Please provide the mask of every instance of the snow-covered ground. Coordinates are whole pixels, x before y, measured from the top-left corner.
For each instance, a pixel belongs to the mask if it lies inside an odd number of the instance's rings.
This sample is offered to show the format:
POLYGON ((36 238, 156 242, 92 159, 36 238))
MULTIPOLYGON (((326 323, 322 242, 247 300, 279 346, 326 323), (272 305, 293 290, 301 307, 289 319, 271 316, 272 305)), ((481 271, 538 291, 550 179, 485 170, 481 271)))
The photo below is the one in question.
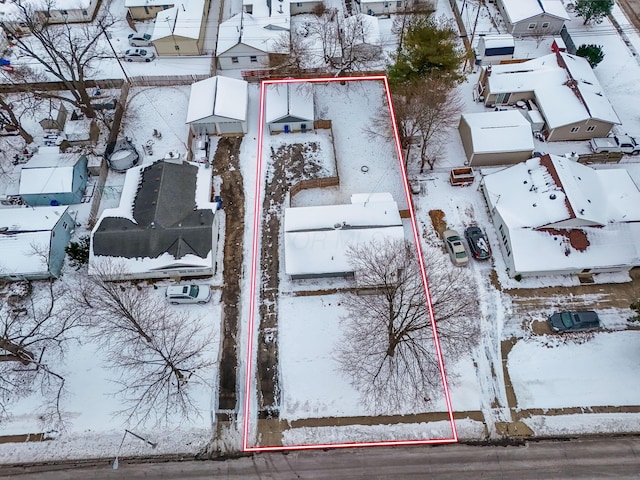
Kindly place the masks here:
MULTIPOLYGON (((603 324, 614 331, 598 332, 576 340, 560 341, 558 336, 532 335, 522 329, 522 319, 514 316, 511 298, 489 282, 490 265, 473 263, 468 267, 480 290, 482 339, 478 348, 469 358, 445 358, 455 411, 482 411, 486 423, 511 420, 508 410, 502 370, 501 341, 513 337, 517 339, 507 358, 508 372, 520 409, 536 409, 640 405, 634 378, 639 366, 640 336, 637 331, 623 330, 629 310, 607 309, 602 315, 603 324)), ((282 417, 291 420, 313 417, 364 416, 368 413, 350 384, 337 375, 332 350, 340 331, 341 309, 332 297, 286 297, 281 298, 282 321, 280 334, 283 390, 282 417)), ((64 409, 69 420, 67 431, 51 432, 55 441, 0 445, 1 463, 80 457, 115 457, 127 425, 111 414, 119 408, 117 398, 109 395, 113 372, 109 371, 91 343, 82 343, 72 350, 64 365, 69 383, 64 409)), ((485 226, 492 245, 498 241, 477 186, 462 188, 449 186, 446 169, 464 164, 464 151, 455 130, 434 173, 415 175, 424 192, 414 198, 420 230, 433 238, 428 210, 443 209, 448 224, 460 229, 472 222, 485 226)), ((187 128, 184 123, 188 101, 188 86, 132 90, 123 132, 138 145, 150 140, 154 127, 163 133, 162 141, 154 138, 154 155, 143 162, 164 156, 167 151, 186 152, 187 128)), ((602 25, 582 27, 582 20, 573 18, 568 25, 576 43, 598 43, 604 46, 605 58, 595 71, 623 123, 623 132, 640 133, 640 121, 635 103, 640 65, 606 19, 602 25)), ((363 132, 363 119, 381 106, 382 90, 374 92, 354 86, 348 102, 328 87, 317 105, 334 123, 338 158, 354 159, 354 165, 375 167, 381 159, 396 166, 392 147, 374 142, 363 132)), ((197 395, 202 414, 188 425, 171 421, 164 428, 144 427, 135 431, 158 445, 156 449, 127 434, 120 455, 139 455, 155 453, 195 453, 210 439, 214 391, 206 388, 197 395)), ((288 444, 419 438, 442 438, 451 435, 448 422, 391 426, 308 427, 286 430, 283 441, 288 444)), ((524 420, 537 435, 640 431, 640 415, 631 413, 592 413, 579 415, 532 415, 524 420)), ((249 131, 241 146, 241 166, 247 194, 247 227, 252 225, 258 109, 258 88, 250 86, 249 131)), ((125 65, 130 74, 208 73, 211 59, 161 59, 149 64, 125 65)), ((11 420, 0 425, 0 435, 39 433, 38 398, 31 398, 13 407, 11 420)), ((494 248, 494 269, 503 288, 530 288, 553 285, 576 285, 567 277, 526 279, 518 283, 506 276, 498 248, 494 248)), ((589 151, 585 142, 536 143, 536 150, 559 154, 589 151)), ((519 58, 531 58, 551 52, 548 41, 518 40, 519 58)), ((111 174, 101 209, 118 205, 124 174, 111 174)), ((486 434, 482 422, 462 418, 455 423, 462 438, 480 438, 486 434)), ((473 101, 471 90, 478 75, 476 71, 459 88, 466 112, 483 111, 485 107, 473 101)), ((219 335, 220 307, 215 299, 206 307, 188 307, 195 315, 206 314, 214 334, 219 335)), ((328 194, 302 192, 296 200, 306 205, 345 201, 328 194)), ((375 189, 377 180, 390 175, 384 166, 370 171, 365 183, 357 181, 352 188, 375 189)), ((625 157, 624 161, 636 183, 640 186, 640 165, 625 157)), ((486 16, 481 15, 476 33, 496 32, 486 16)), ((119 76, 116 62, 99 67, 104 77, 119 76)), ((251 228, 245 234, 245 271, 249 271, 251 228)), ((114 35, 120 51, 129 29, 124 24, 114 35)), ((80 224, 85 225, 89 204, 75 206, 80 224)), ((245 326, 238 334, 240 352, 247 352, 245 326)), ((248 274, 242 278, 243 305, 248 305, 248 274)), ((439 12, 452 15, 447 0, 437 1, 439 12)), ((604 281, 625 281, 629 278, 605 276, 604 281)), ((331 282, 317 281, 312 288, 325 288, 331 282)), ((429 409, 446 411, 441 400, 429 409)), ((640 45, 637 35, 628 33, 632 44, 640 45)), ((548 312, 531 312, 540 321, 548 312)), ((617 21, 627 25, 616 6, 617 21)), ((473 10, 467 14, 472 24, 475 17, 473 10)), ((210 282, 220 283, 220 274, 210 282)), ((295 289, 291 282, 282 288, 295 289)), ((244 381, 242 368, 238 380, 244 381)), ((123 1, 115 0, 111 8, 123 1)))

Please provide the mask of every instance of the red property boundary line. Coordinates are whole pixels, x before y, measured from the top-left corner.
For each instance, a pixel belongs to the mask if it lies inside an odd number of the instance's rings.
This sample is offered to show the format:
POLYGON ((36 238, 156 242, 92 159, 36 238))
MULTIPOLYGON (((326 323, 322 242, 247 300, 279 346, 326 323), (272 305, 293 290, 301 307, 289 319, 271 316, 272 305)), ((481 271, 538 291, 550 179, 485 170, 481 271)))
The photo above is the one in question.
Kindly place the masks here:
POLYGON ((431 298, 414 210, 403 160, 403 155, 398 133, 387 75, 371 75, 369 76, 341 77, 323 77, 304 79, 265 80, 261 82, 256 170, 253 235, 251 255, 252 259, 250 274, 250 296, 248 330, 248 340, 246 361, 244 402, 243 411, 242 447, 243 452, 255 452, 320 449, 380 446, 397 446, 456 443, 458 438, 448 384, 447 383, 441 347, 433 311, 431 298), (253 347, 256 309, 257 267, 259 259, 259 250, 260 212, 262 189, 263 142, 265 105, 265 93, 267 85, 292 83, 317 83, 367 81, 383 81, 390 114, 390 121, 393 128, 397 158, 402 178, 404 191, 409 209, 412 229, 428 306, 429 317, 434 337, 434 342, 452 434, 451 438, 365 442, 354 442, 323 444, 307 444, 280 446, 249 446, 251 391, 253 372, 253 347))

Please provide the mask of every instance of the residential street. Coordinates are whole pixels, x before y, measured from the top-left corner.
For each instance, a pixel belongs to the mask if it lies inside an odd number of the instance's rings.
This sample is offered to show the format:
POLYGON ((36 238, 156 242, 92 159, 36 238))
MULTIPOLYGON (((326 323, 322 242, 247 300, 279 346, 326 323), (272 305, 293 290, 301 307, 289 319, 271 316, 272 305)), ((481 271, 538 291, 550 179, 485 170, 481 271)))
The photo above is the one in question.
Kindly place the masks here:
POLYGON ((194 461, 159 463, 140 463, 130 466, 121 458, 118 470, 113 470, 110 461, 103 461, 97 466, 86 467, 69 465, 67 470, 60 470, 60 465, 51 467, 55 471, 4 467, 0 478, 18 478, 22 480, 41 479, 50 480, 139 478, 170 479, 198 479, 225 478, 230 480, 251 479, 390 479, 414 479, 436 478, 440 480, 491 479, 540 479, 551 480, 555 479, 594 478, 636 479, 640 470, 640 440, 636 437, 619 437, 564 441, 544 441, 516 446, 480 446, 456 445, 429 447, 350 449, 342 450, 260 454, 255 456, 223 461, 194 461))

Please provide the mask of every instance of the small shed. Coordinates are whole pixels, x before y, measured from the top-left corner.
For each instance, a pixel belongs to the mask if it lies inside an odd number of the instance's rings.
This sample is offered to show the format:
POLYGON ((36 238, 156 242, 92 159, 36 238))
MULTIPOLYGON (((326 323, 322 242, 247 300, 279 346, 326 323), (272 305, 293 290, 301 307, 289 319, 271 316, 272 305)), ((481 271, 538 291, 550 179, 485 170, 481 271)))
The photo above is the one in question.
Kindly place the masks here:
POLYGON ((476 63, 480 65, 489 65, 498 64, 505 60, 512 60, 514 55, 515 45, 515 41, 513 36, 509 34, 497 34, 495 35, 484 35, 480 37, 478 44, 477 55, 477 59, 476 63))
POLYGON ((241 135, 247 132, 248 85, 247 81, 221 76, 216 76, 192 84, 186 122, 190 127, 194 135, 241 135))
POLYGON ((19 194, 28 206, 65 205, 81 203, 88 179, 87 157, 83 155, 61 154, 58 147, 50 146, 48 147, 40 147, 38 152, 22 167, 19 188, 19 194))
POLYGON ((470 113, 462 115, 459 125, 459 131, 467 159, 469 165, 490 165, 513 164, 530 159, 534 149, 531 126, 528 120, 516 109, 511 110, 475 113, 470 113))
POLYGON ((312 85, 307 83, 301 83, 291 84, 287 83, 268 86, 266 92, 265 118, 270 134, 299 132, 303 133, 312 130, 315 117, 313 94, 312 85))
POLYGON ((0 209, 0 262, 0 278, 10 281, 44 279, 59 276, 65 256, 65 247, 67 246, 74 228, 74 221, 68 211, 68 207, 58 206, 40 206, 42 207, 24 208, 18 207, 0 209))

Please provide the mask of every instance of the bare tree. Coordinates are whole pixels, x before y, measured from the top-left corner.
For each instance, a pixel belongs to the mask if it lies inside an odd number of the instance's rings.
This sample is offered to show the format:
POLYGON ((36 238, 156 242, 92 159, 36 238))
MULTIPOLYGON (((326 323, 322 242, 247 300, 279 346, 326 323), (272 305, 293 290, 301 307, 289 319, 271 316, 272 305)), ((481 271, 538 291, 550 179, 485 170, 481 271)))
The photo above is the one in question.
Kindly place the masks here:
POLYGON ((270 66, 273 72, 278 74, 285 75, 298 76, 307 68, 311 65, 311 46, 304 36, 295 32, 288 32, 282 32, 274 41, 272 47, 272 51, 284 52, 288 52, 287 54, 273 55, 270 56, 270 66))
MULTIPOLYGON (((337 357, 343 371, 361 394, 364 402, 380 412, 392 412, 404 406, 424 407, 424 401, 440 391, 440 374, 429 307, 414 246, 407 242, 397 241, 382 241, 350 248, 348 254, 352 266, 356 272, 359 291, 344 294, 342 302, 348 313, 344 320, 344 337, 337 350, 337 357)), ((447 264, 444 256, 433 251, 425 260, 430 278, 433 313, 443 348, 447 354, 454 356, 470 350, 477 338, 477 323, 471 318, 477 313, 477 302, 473 285, 464 271, 447 264)))
POLYGON ((9 405, 38 391, 43 399, 41 418, 50 423, 45 427, 51 429, 60 428, 63 424, 61 405, 65 384, 65 377, 55 364, 63 358, 76 329, 80 324, 82 309, 69 300, 68 292, 63 286, 52 280, 38 283, 38 287, 34 293, 30 282, 17 282, 5 286, 6 301, 0 310, 0 417, 6 415, 9 405))
POLYGON ((213 343, 211 336, 202 333, 205 328, 201 318, 191 318, 185 313, 178 313, 152 295, 149 289, 139 288, 132 284, 109 281, 122 271, 115 263, 102 265, 81 290, 80 302, 91 310, 91 324, 95 337, 106 350, 110 366, 120 373, 118 396, 122 396, 126 406, 118 413, 127 416, 127 421, 141 423, 153 418, 159 424, 176 415, 186 419, 200 414, 192 396, 192 387, 200 384, 211 385, 213 378, 212 366, 216 363, 210 350, 213 343))
MULTIPOLYGON (((412 163, 413 146, 418 143, 420 148, 418 165, 422 174, 426 165, 433 169, 452 129, 458 125, 460 115, 463 110, 463 103, 450 79, 438 76, 431 76, 404 84, 392 91, 392 99, 399 140, 404 152, 405 167, 408 168, 412 163)), ((389 124, 389 117, 386 109, 381 109, 378 115, 371 120, 370 124, 364 128, 365 133, 371 137, 382 136, 393 142, 393 130, 389 124)))
POLYGON ((371 39, 370 28, 365 21, 366 16, 359 15, 344 17, 340 16, 335 9, 328 9, 323 14, 316 17, 308 25, 309 36, 314 38, 320 46, 320 51, 311 50, 316 56, 320 55, 319 63, 323 64, 328 70, 338 74, 351 71, 371 68, 372 64, 382 59, 382 50, 378 39, 371 39))
MULTIPOLYGON (((91 103, 87 83, 95 71, 96 62, 108 56, 106 50, 101 46, 99 39, 105 29, 115 24, 115 20, 110 17, 108 13, 101 14, 90 24, 83 25, 57 24, 50 24, 47 16, 33 9, 30 3, 23 0, 17 0, 15 4, 18 9, 19 22, 1 22, 0 26, 14 37, 14 47, 24 56, 32 60, 49 76, 63 83, 71 95, 71 99, 55 92, 39 91, 40 95, 45 98, 56 98, 69 103, 83 112, 88 117, 93 119, 97 113, 91 103), (22 35, 23 27, 17 26, 19 23, 29 29, 30 35, 22 35)), ((45 7, 54 8, 54 0, 45 0, 45 7)))

